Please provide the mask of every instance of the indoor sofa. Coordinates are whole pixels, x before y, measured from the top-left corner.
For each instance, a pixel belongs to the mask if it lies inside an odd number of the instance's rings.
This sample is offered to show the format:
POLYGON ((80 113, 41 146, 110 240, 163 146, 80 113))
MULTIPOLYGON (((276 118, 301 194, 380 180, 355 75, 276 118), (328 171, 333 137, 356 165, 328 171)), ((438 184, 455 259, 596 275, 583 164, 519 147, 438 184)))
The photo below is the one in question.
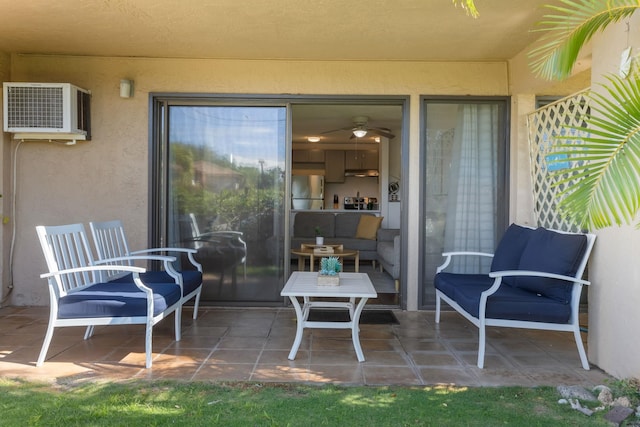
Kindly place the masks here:
POLYGON ((377 244, 376 248, 377 254, 377 259, 381 270, 384 270, 394 279, 396 290, 399 290, 400 266, 400 229, 386 229, 380 228, 377 232, 377 244))
POLYGON ((324 244, 341 244, 346 248, 359 251, 360 260, 377 261, 377 242, 376 237, 382 218, 366 212, 348 212, 343 213, 327 212, 297 212, 293 219, 291 243, 291 248, 299 248, 302 243, 315 243, 316 227, 324 239, 324 244))

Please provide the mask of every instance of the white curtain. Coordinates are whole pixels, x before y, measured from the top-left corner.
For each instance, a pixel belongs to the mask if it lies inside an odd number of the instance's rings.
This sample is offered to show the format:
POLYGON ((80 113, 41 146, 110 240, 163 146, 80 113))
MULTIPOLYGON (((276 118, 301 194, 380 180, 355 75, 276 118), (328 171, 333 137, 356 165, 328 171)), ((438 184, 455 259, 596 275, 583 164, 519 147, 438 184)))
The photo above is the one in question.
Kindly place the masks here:
MULTIPOLYGON (((457 124, 455 129, 449 179, 448 202, 445 225, 444 246, 445 251, 457 250, 480 251, 492 253, 495 247, 497 171, 497 147, 499 135, 499 109, 498 105, 476 104, 468 104, 459 106, 457 124)), ((466 257, 453 267, 453 271, 467 273, 486 271, 491 261, 481 261, 474 257, 466 257)))

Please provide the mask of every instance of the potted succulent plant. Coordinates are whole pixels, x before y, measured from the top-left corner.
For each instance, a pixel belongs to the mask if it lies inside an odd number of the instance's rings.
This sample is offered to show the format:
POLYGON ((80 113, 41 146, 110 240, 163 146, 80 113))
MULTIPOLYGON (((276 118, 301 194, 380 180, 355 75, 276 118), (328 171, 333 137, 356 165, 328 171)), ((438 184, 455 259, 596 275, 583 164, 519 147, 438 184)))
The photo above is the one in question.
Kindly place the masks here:
POLYGON ((325 257, 321 259, 320 266, 320 270, 318 274, 318 285, 339 286, 339 274, 342 268, 341 264, 338 257, 325 257))
POLYGON ((315 229, 315 233, 316 245, 323 245, 324 243, 324 238, 321 234, 321 228, 318 226, 316 226, 315 229))

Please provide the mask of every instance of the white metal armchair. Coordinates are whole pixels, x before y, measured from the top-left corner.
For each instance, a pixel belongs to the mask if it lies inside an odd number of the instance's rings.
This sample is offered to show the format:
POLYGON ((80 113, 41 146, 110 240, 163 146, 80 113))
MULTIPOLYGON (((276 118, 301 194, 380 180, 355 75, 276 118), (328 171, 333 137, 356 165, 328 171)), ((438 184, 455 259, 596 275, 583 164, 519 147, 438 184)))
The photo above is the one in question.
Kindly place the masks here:
MULTIPOLYGON (((123 225, 120 220, 99 222, 90 222, 90 227, 98 256, 100 260, 125 258, 131 260, 133 256, 141 255, 146 256, 150 254, 164 254, 168 255, 181 253, 186 254, 191 266, 178 270, 172 270, 148 271, 141 274, 142 280, 161 283, 178 281, 183 289, 182 304, 195 297, 194 304, 193 319, 197 318, 202 286, 202 266, 194 259, 195 249, 171 247, 159 248, 151 248, 134 251, 130 251, 123 225)), ((129 261, 127 265, 134 265, 129 261)))
MULTIPOLYGON (((108 265, 94 260, 83 223, 57 226, 37 226, 36 229, 49 271, 40 276, 48 280, 50 299, 50 317, 42 348, 36 364, 39 367, 43 364, 56 327, 87 326, 84 339, 89 339, 93 334, 95 325, 132 324, 145 324, 146 368, 152 367, 152 336, 153 326, 170 314, 175 312, 175 339, 179 342, 181 333, 181 285, 175 282, 163 283, 142 282, 140 275, 145 272, 144 268, 120 264, 115 260, 110 260, 108 265), (130 274, 130 280, 121 279, 122 274, 130 274), (120 280, 110 281, 109 278, 120 276, 120 280)), ((171 262, 175 261, 175 257, 163 256, 138 257, 166 262, 166 268, 171 271, 171 262)))

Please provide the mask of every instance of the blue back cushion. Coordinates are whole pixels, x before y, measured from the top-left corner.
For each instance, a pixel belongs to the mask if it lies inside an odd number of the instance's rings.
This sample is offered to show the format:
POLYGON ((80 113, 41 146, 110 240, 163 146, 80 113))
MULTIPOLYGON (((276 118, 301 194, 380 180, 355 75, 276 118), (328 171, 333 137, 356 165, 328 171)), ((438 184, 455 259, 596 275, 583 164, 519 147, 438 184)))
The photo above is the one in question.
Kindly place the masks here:
MULTIPOLYGON (((516 224, 511 224, 506 231, 499 243, 495 251, 491 266, 491 272, 495 271, 518 270, 523 252, 531 236, 535 230, 527 227, 523 227, 516 224)), ((507 284, 512 284, 513 278, 507 277, 502 281, 507 284)))
MULTIPOLYGON (((575 276, 587 245, 587 238, 583 235, 564 234, 538 227, 531 235, 521 257, 519 265, 519 270, 541 271, 569 276, 575 276)), ((571 284, 563 280, 535 277, 519 277, 514 281, 513 286, 549 297, 565 304, 569 303, 571 295, 571 284)))

